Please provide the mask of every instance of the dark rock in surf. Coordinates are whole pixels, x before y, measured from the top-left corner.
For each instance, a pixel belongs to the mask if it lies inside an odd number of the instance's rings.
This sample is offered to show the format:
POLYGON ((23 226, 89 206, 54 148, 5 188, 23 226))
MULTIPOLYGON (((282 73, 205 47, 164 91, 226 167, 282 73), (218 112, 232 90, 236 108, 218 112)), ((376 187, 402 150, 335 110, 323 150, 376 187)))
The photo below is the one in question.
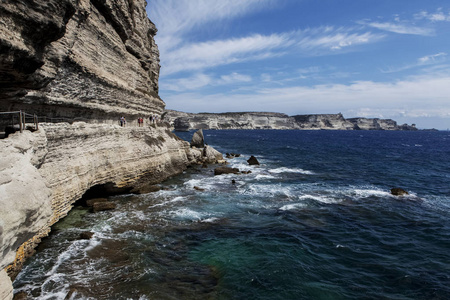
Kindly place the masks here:
POLYGON ((107 202, 98 202, 93 205, 92 209, 94 213, 97 212, 103 211, 112 210, 116 208, 116 204, 115 203, 107 202))
POLYGON ((223 167, 219 167, 214 170, 214 175, 231 174, 238 174, 240 172, 238 168, 223 167))
POLYGON ((88 240, 92 238, 94 234, 93 232, 89 232, 88 231, 80 233, 79 238, 79 239, 84 240, 88 240))
POLYGON ((131 190, 131 193, 136 194, 146 194, 156 192, 157 192, 162 189, 158 186, 150 184, 146 184, 148 185, 143 185, 135 187, 131 190))
POLYGON ((198 191, 201 191, 202 192, 206 190, 197 186, 194 186, 194 189, 198 191))
POLYGON ((86 205, 89 207, 94 207, 92 206, 96 203, 106 202, 108 201, 107 198, 96 198, 92 199, 86 200, 86 205))
POLYGON ((250 165, 260 165, 259 161, 252 155, 247 161, 249 164, 250 165))
POLYGON ((397 196, 409 195, 409 193, 403 189, 399 188, 392 188, 391 190, 391 194, 397 196))

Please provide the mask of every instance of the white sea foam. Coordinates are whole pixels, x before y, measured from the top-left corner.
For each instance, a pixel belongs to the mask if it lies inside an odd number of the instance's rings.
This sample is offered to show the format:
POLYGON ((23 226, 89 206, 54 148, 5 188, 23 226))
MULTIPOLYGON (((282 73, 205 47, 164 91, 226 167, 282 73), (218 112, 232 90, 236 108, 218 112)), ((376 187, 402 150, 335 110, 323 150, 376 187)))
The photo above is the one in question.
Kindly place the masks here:
POLYGON ((308 175, 314 175, 315 173, 311 171, 300 169, 302 168, 293 168, 282 167, 274 169, 268 171, 271 173, 277 173, 275 174, 284 173, 296 173, 308 175))
POLYGON ((299 200, 312 200, 323 203, 329 204, 340 203, 342 200, 338 198, 326 197, 328 196, 322 195, 308 195, 310 194, 306 195, 299 196, 299 200))
POLYGON ((162 202, 162 203, 155 204, 151 206, 149 206, 149 208, 153 208, 157 207, 164 206, 177 202, 182 202, 186 200, 187 200, 187 198, 182 196, 178 196, 170 200, 162 202))
POLYGON ((199 212, 187 208, 183 208, 175 211, 171 211, 170 214, 175 216, 175 217, 184 219, 200 221, 202 218, 203 214, 199 212))
POLYGON ((276 179, 276 177, 271 175, 263 174, 259 174, 254 178, 258 180, 272 179, 276 179))
POLYGON ((213 223, 219 220, 219 218, 215 217, 212 217, 210 218, 205 219, 199 221, 201 222, 204 223, 213 223))
POLYGON ((306 207, 307 205, 304 203, 296 203, 292 204, 288 204, 281 207, 280 210, 286 211, 299 209, 302 208, 306 207))
POLYGON ((356 189, 352 191, 356 194, 357 197, 361 198, 365 198, 373 196, 380 197, 392 197, 392 194, 389 192, 381 190, 369 189, 356 189))

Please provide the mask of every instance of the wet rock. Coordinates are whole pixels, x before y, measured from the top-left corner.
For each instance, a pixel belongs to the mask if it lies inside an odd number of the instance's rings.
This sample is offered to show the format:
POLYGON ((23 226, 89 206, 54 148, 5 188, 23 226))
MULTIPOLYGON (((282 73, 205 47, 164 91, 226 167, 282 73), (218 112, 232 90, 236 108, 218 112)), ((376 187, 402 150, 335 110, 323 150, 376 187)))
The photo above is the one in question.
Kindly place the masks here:
POLYGON ((94 204, 97 203, 107 202, 108 201, 107 198, 96 198, 92 199, 86 200, 86 205, 89 207, 93 207, 94 204))
POLYGON ((74 295, 75 296, 78 292, 77 289, 73 288, 71 288, 68 293, 64 299, 72 299, 74 295))
POLYGON ((233 179, 231 183, 234 185, 235 183, 236 185, 236 181, 233 179))
POLYGON ((392 188, 391 190, 391 194, 397 196, 409 195, 409 193, 403 189, 399 188, 392 188))
POLYGON ((238 168, 223 167, 219 167, 214 170, 214 175, 231 174, 238 174, 240 172, 238 168))
POLYGON ((25 292, 19 292, 15 294, 14 295, 13 300, 27 300, 28 298, 28 294, 25 292))
POLYGON ((85 232, 80 233, 79 238, 79 239, 84 240, 88 240, 92 238, 94 234, 95 233, 87 231, 85 232))
POLYGON ((131 193, 136 194, 146 194, 160 191, 161 189, 160 187, 155 185, 147 184, 148 185, 143 185, 136 187, 131 190, 131 193))
POLYGON ((240 173, 245 174, 250 174, 253 172, 249 170, 250 171, 243 171, 240 173))
POLYGON ((194 189, 198 191, 202 191, 202 192, 206 190, 197 186, 194 186, 194 189))
POLYGON ((112 210, 116 208, 116 204, 111 202, 97 202, 99 203, 95 203, 92 208, 93 212, 98 212, 103 211, 112 210))
POLYGON ((205 163, 203 163, 202 166, 202 168, 208 168, 208 165, 205 163))
POLYGON ((215 163, 218 161, 223 160, 223 156, 222 153, 221 153, 212 147, 210 146, 205 146, 202 152, 202 159, 204 159, 206 163, 215 163))
POLYGON ((202 129, 199 129, 199 130, 195 132, 192 138, 191 143, 190 142, 191 147, 203 148, 205 145, 204 141, 204 137, 202 129))
POLYGON ((249 164, 250 165, 260 165, 259 161, 252 155, 247 161, 249 164))

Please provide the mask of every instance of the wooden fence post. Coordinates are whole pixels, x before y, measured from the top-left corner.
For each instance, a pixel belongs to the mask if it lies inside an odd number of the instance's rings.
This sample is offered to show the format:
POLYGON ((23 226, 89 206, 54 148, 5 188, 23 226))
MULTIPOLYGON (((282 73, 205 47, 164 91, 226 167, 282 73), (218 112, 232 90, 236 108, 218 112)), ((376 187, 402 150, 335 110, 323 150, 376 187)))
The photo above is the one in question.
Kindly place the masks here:
POLYGON ((22 117, 23 119, 22 112, 23 111, 19 111, 19 123, 20 133, 23 133, 23 122, 22 117))

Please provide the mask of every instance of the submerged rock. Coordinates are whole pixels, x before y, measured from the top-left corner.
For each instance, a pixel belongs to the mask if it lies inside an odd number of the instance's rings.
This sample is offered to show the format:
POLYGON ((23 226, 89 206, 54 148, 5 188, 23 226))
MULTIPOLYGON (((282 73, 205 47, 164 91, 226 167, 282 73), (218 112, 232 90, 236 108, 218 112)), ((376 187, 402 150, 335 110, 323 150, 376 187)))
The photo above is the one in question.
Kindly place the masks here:
POLYGON ((95 203, 99 203, 106 202, 109 200, 106 198, 94 198, 96 199, 92 199, 86 200, 86 205, 89 207, 93 207, 95 203))
POLYGON ((198 191, 204 191, 206 190, 197 186, 194 186, 194 189, 198 191))
POLYGON ((252 155, 247 161, 249 164, 250 165, 260 165, 259 161, 252 155))
POLYGON ((214 175, 231 174, 238 174, 240 172, 238 168, 223 167, 219 167, 214 170, 214 175))
POLYGON ((89 232, 88 231, 80 233, 79 238, 80 239, 84 240, 88 240, 92 238, 94 234, 93 232, 89 232))
POLYGON ((403 189, 399 188, 392 188, 391 190, 391 194, 397 196, 409 195, 409 193, 403 189))
POLYGON ((97 202, 99 203, 95 203, 92 208, 93 210, 93 212, 97 212, 109 210, 112 210, 116 208, 116 204, 111 202, 97 202))
POLYGON ((136 187, 131 190, 131 193, 136 194, 146 194, 160 191, 161 189, 160 187, 152 184, 146 184, 148 185, 143 185, 136 187))

